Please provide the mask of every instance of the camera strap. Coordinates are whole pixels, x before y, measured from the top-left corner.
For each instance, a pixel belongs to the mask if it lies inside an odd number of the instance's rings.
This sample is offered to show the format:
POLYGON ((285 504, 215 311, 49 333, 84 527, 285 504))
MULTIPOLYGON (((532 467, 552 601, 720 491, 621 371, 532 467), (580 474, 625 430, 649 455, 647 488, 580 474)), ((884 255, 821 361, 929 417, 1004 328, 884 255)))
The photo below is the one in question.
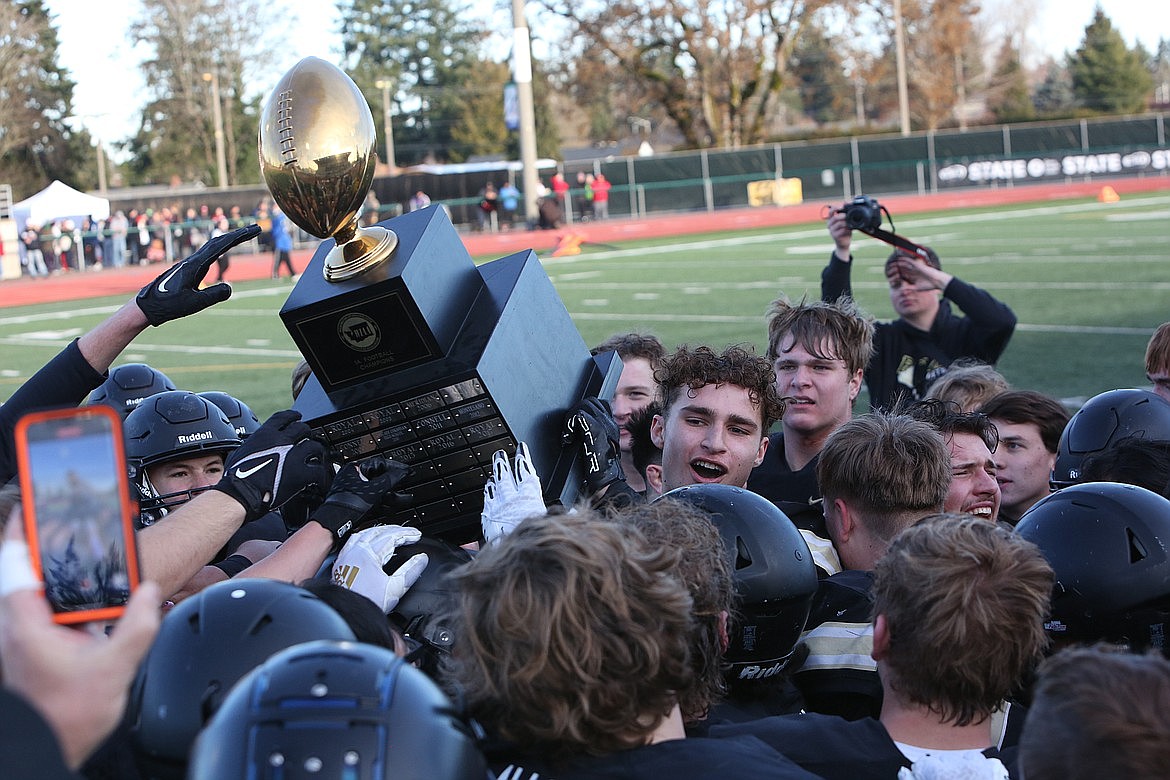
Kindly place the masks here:
POLYGON ((929 254, 924 247, 920 246, 897 234, 883 229, 881 227, 872 229, 858 228, 857 229, 879 240, 927 259, 929 254))

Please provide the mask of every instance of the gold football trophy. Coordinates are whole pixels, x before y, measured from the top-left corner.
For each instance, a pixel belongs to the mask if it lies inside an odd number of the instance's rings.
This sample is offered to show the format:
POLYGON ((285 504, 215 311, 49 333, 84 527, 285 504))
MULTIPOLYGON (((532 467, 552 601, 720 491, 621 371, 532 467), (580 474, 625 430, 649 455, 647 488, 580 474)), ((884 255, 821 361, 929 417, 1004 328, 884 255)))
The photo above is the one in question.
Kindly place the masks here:
POLYGON ((356 84, 339 68, 321 59, 307 56, 290 69, 279 81, 268 100, 261 117, 259 133, 259 161, 262 174, 274 200, 294 223, 318 239, 333 238, 336 244, 325 259, 323 273, 328 282, 339 282, 362 274, 390 259, 399 241, 394 232, 382 226, 358 227, 358 214, 373 181, 376 162, 376 130, 370 108, 356 84))

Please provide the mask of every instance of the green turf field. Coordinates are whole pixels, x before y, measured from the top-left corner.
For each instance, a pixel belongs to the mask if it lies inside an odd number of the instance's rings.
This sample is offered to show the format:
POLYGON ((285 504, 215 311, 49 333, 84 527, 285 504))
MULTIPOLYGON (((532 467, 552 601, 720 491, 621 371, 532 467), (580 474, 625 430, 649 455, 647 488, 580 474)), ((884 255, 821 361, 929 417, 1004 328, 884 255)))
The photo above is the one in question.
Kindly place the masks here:
MULTIPOLYGON (((987 289, 1014 309, 1021 323, 998 367, 1015 387, 1046 391, 1073 405, 1107 388, 1144 386, 1143 351, 1153 328, 1170 317, 1170 251, 1166 227, 1170 212, 1170 193, 1130 196, 1115 204, 1071 200, 998 209, 894 216, 897 232, 937 250, 947 271, 987 289)), ((658 334, 669 348, 681 342, 712 344, 751 343, 764 350, 763 311, 780 291, 792 298, 819 296, 819 277, 832 245, 826 229, 819 223, 744 233, 725 233, 625 244, 616 249, 586 246, 583 255, 545 259, 546 268, 588 345, 619 331, 644 330, 658 334)), ((262 418, 290 403, 288 375, 299 356, 277 314, 290 288, 287 283, 239 283, 231 300, 203 313, 144 333, 121 358, 149 363, 167 373, 181 387, 195 390, 222 389, 246 401, 262 418)), ((68 341, 104 318, 122 300, 96 299, 55 305, 0 308, 0 398, 4 398, 68 341)), ((889 246, 856 233, 854 293, 862 307, 880 320, 892 316, 882 269, 889 246)))

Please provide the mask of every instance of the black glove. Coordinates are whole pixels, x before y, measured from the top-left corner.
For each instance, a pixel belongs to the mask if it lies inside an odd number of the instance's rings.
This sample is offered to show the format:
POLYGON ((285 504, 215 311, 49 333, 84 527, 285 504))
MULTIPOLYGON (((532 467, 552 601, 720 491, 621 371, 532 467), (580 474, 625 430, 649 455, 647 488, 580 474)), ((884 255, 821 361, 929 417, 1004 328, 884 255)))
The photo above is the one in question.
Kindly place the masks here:
POLYGON ((409 502, 410 496, 394 492, 394 488, 412 471, 409 466, 382 456, 375 456, 364 461, 347 463, 335 476, 323 503, 309 517, 332 532, 337 544, 350 533, 372 525, 386 510, 390 511, 409 502))
POLYGON ((223 478, 212 488, 231 496, 246 509, 246 522, 250 522, 279 507, 294 496, 306 492, 324 495, 332 480, 334 469, 323 443, 309 437, 310 427, 300 420, 300 413, 287 409, 274 414, 227 458, 223 478))
POLYGON ((185 260, 174 265, 141 290, 136 297, 137 304, 152 326, 157 326, 169 321, 193 314, 230 297, 231 289, 226 283, 220 283, 204 289, 199 289, 199 285, 213 262, 232 247, 258 236, 262 229, 257 225, 250 225, 215 238, 207 242, 201 249, 185 260))
POLYGON ((563 446, 579 444, 584 458, 587 485, 593 494, 616 481, 625 481, 625 476, 620 463, 620 430, 613 416, 608 402, 594 397, 585 397, 566 418, 562 439, 563 446))

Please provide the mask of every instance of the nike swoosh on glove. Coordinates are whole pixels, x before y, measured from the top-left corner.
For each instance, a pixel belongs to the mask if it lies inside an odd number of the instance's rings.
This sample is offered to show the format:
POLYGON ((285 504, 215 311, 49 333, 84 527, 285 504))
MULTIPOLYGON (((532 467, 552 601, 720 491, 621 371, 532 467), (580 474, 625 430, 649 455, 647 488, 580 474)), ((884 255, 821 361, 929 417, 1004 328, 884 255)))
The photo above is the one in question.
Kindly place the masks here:
POLYGON ((323 496, 332 482, 334 469, 327 457, 327 450, 323 443, 309 437, 310 427, 300 421, 300 412, 286 410, 274 414, 227 458, 223 478, 212 488, 231 496, 245 508, 247 523, 279 507, 293 497, 307 491, 323 496))
POLYGON ((204 289, 198 288, 211 265, 223 254, 235 246, 258 236, 262 229, 257 225, 250 225, 212 239, 190 257, 172 266, 143 288, 136 296, 136 303, 152 326, 158 326, 166 322, 196 313, 212 305, 223 301, 230 297, 232 288, 224 282, 204 289))

